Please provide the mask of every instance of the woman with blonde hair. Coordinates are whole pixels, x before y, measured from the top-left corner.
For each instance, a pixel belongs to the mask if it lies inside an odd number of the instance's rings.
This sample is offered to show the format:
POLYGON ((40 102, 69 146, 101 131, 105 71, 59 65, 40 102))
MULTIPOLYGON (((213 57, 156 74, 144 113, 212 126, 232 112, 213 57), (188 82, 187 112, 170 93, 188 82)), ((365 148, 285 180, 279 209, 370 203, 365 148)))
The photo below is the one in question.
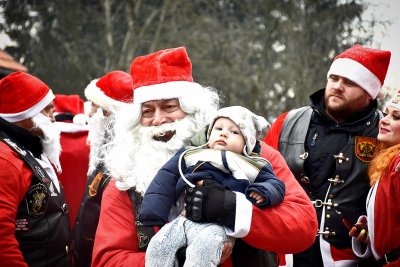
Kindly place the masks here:
POLYGON ((400 162, 400 89, 386 104, 384 108, 384 117, 380 120, 378 137, 379 143, 375 157, 370 164, 368 172, 370 179, 371 188, 367 200, 367 216, 361 216, 351 229, 349 234, 353 237, 353 249, 356 254, 362 258, 370 257, 371 253, 373 257, 379 264, 379 266, 400 266, 400 173, 396 171, 396 167, 400 162))

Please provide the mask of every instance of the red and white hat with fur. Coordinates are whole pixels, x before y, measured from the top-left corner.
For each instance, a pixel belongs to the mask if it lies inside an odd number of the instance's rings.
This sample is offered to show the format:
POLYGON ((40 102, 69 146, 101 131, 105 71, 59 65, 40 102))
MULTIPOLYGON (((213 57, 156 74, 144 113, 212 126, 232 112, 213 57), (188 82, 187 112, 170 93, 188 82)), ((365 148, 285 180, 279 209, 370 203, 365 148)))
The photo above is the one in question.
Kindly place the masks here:
POLYGON ((133 101, 133 89, 132 80, 131 76, 127 73, 122 71, 112 71, 107 74, 99 79, 96 79, 89 83, 85 90, 85 95, 88 100, 99 106, 104 110, 111 112, 114 112, 127 105, 133 101))
POLYGON ((200 84, 193 82, 192 71, 192 65, 187 53, 185 47, 177 47, 158 51, 148 55, 136 57, 132 62, 130 71, 133 80, 134 96, 134 104, 141 104, 147 101, 177 98, 188 96, 194 93, 194 91, 201 91, 202 87, 200 84))
POLYGON ((390 61, 391 56, 391 52, 383 50, 369 48, 356 44, 339 55, 336 56, 327 74, 327 79, 331 74, 344 77, 354 82, 364 89, 373 99, 380 98, 384 98, 385 93, 381 88, 384 82, 390 61))
POLYGON ((25 72, 14 72, 0 80, 0 117, 11 123, 34 117, 38 114, 48 105, 52 102, 55 96, 46 84, 39 79, 25 72))

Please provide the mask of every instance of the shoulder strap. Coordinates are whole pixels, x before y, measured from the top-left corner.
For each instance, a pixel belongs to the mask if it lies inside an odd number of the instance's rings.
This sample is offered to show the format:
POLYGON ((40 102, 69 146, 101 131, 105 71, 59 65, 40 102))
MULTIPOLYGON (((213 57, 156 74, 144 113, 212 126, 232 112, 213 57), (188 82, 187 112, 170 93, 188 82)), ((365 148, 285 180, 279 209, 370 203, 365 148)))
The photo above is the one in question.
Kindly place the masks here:
POLYGON ((18 154, 28 165, 31 169, 35 177, 39 178, 40 181, 49 189, 51 185, 51 180, 47 173, 43 168, 37 161, 33 156, 33 155, 22 148, 15 142, 8 137, 3 131, 0 131, 0 141, 4 142, 6 144, 18 154))
POLYGON ((156 232, 153 226, 146 226, 144 225, 138 220, 139 216, 139 212, 140 208, 143 198, 138 192, 136 192, 134 187, 130 188, 127 192, 130 198, 133 205, 134 212, 135 218, 135 223, 137 231, 138 243, 139 252, 145 252, 147 248, 148 244, 150 240, 155 234, 156 232))

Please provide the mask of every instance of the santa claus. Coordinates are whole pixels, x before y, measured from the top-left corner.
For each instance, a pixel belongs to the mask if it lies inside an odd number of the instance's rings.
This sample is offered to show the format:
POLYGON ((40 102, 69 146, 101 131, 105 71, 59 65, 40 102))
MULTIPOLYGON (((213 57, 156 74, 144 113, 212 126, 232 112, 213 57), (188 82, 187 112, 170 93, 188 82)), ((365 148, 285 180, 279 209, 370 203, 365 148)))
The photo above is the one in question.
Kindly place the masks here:
MULTIPOLYGON (((201 139, 204 128, 218 107, 219 98, 214 89, 202 86, 192 80, 191 63, 184 47, 158 51, 152 54, 135 58, 131 65, 134 93, 134 104, 115 115, 115 137, 109 146, 105 160, 107 168, 113 178, 104 192, 99 223, 94 246, 92 266, 144 266, 144 249, 151 235, 142 229, 136 221, 135 216, 143 194, 160 167, 184 145, 196 144, 196 139, 201 139)), ((287 194, 282 205, 263 210, 253 206, 243 194, 222 191, 211 186, 197 186, 194 190, 200 192, 202 196, 199 201, 186 201, 186 209, 198 208, 204 216, 189 219, 201 222, 206 220, 221 223, 231 229, 229 235, 238 238, 242 238, 244 242, 236 242, 235 247, 225 246, 222 254, 221 263, 225 266, 265 266, 258 254, 262 249, 277 252, 291 252, 305 250, 314 241, 317 228, 317 222, 313 208, 306 195, 293 176, 283 159, 277 151, 262 143, 258 148, 260 155, 268 159, 271 163, 277 176, 285 182, 287 194), (216 194, 224 194, 224 201, 219 203, 213 202, 216 194)))
POLYGON ((54 108, 53 101, 55 97, 51 89, 38 78, 23 72, 15 72, 1 79, 0 84, 0 225, 0 261, 3 266, 72 266, 71 250, 72 249, 67 207, 62 186, 57 177, 54 167, 61 173, 59 156, 61 151, 60 138, 60 132, 54 125, 55 119, 53 114, 54 108))
POLYGON ((103 191, 104 191, 111 177, 106 174, 106 170, 104 164, 106 146, 114 135, 112 115, 117 111, 132 102, 133 93, 131 76, 127 73, 122 71, 117 70, 110 72, 98 79, 93 80, 85 89, 85 96, 91 103, 91 109, 89 113, 89 129, 88 142, 90 145, 90 157, 85 190, 79 198, 80 203, 79 212, 75 224, 73 239, 74 239, 74 255, 75 265, 82 267, 90 266, 92 258, 92 252, 95 234, 99 217, 103 191))

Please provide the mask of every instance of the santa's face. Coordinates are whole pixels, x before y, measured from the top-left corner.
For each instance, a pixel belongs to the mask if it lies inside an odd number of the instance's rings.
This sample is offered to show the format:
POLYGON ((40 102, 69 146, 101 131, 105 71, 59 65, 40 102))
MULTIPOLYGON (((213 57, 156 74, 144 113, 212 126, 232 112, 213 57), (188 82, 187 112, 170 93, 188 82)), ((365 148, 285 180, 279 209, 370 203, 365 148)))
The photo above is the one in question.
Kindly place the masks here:
POLYGON ((136 191, 143 194, 158 171, 182 146, 186 146, 190 144, 190 139, 198 130, 198 126, 192 115, 188 115, 182 119, 174 122, 167 122, 157 126, 144 126, 139 124, 127 131, 120 131, 116 130, 116 135, 110 146, 110 151, 106 153, 106 158, 105 163, 112 176, 117 179, 117 187, 124 191, 131 187, 136 187, 136 191), (170 136, 169 133, 175 133, 170 136))
MULTIPOLYGON (((148 101, 142 104, 141 111, 141 125, 145 127, 152 126, 159 126, 166 123, 171 123, 184 118, 186 115, 180 106, 178 99, 168 99, 166 100, 156 100, 148 101)), ((153 137, 157 141, 166 142, 170 140, 176 132, 171 131, 167 131, 161 134, 163 135, 157 135, 153 137)))

